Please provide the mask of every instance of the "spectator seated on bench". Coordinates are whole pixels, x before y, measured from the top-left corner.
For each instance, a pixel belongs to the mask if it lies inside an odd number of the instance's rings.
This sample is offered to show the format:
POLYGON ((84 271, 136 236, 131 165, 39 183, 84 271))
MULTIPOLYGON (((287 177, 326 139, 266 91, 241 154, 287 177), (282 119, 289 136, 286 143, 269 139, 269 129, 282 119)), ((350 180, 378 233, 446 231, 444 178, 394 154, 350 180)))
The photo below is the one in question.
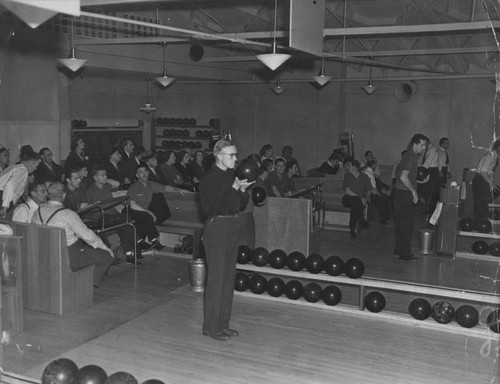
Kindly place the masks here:
POLYGON ((47 203, 47 186, 43 183, 36 182, 28 185, 28 197, 26 201, 17 205, 13 211, 12 216, 12 220, 18 222, 30 223, 33 215, 40 205, 47 203))
POLYGON ((112 251, 108 248, 96 234, 86 226, 76 212, 63 207, 64 195, 64 187, 62 183, 56 182, 50 185, 48 189, 48 194, 49 200, 47 204, 40 207, 35 213, 32 219, 33 224, 52 226, 65 229, 71 271, 76 271, 89 265, 94 265, 94 286, 98 287, 101 283, 114 258, 112 251))

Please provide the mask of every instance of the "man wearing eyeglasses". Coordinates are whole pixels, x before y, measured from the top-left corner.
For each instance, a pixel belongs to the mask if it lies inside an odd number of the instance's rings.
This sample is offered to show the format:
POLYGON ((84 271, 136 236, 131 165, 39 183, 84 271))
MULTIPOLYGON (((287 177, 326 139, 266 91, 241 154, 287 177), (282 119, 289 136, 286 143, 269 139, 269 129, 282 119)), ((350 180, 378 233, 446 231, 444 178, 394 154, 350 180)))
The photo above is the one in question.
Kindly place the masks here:
POLYGON ((239 222, 239 215, 243 193, 252 183, 236 178, 231 170, 235 168, 237 154, 235 145, 231 142, 226 140, 219 140, 214 147, 215 164, 200 183, 200 192, 202 208, 208 218, 204 226, 203 239, 208 267, 204 301, 204 315, 203 334, 208 336, 218 341, 224 341, 239 335, 237 331, 229 328, 233 297, 240 227, 239 222))

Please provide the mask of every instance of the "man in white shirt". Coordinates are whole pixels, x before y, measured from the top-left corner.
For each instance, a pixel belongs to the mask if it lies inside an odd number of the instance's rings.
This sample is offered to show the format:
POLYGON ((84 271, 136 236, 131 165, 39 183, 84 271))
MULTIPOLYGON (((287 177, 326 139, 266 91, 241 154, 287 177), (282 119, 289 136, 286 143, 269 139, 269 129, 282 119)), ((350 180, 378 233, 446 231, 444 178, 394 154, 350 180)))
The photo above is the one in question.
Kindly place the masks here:
POLYGON ((47 202, 47 195, 48 197, 47 188, 45 184, 40 182, 31 184, 28 188, 28 197, 27 201, 18 205, 14 210, 12 220, 16 222, 26 223, 30 223, 32 219, 33 214, 39 207, 41 205, 47 202))
POLYGON ((422 196, 426 205, 425 213, 432 213, 435 209, 438 199, 439 201, 440 186, 440 182, 438 162, 438 149, 430 142, 421 159, 421 166, 428 169, 428 174, 429 176, 427 182, 420 184, 421 188, 422 196))
POLYGON ((24 154, 19 164, 12 165, 4 170, 0 175, 0 194, 2 201, 0 212, 0 218, 3 219, 6 217, 7 211, 13 207, 24 193, 28 182, 28 175, 36 170, 41 160, 39 155, 33 152, 29 152, 24 154))
POLYGON ((449 171, 449 157, 448 153, 449 147, 449 140, 447 137, 443 137, 439 140, 438 159, 438 164, 440 180, 440 184, 446 184, 451 177, 451 173, 449 171))
POLYGON ((70 267, 72 271, 77 271, 89 265, 94 265, 94 287, 99 287, 107 270, 108 270, 114 259, 114 254, 93 231, 88 228, 83 222, 77 213, 63 206, 64 197, 65 196, 63 183, 55 182, 48 187, 48 195, 49 201, 35 212, 32 219, 32 224, 44 225, 62 228, 65 230, 70 262, 70 267))
POLYGON ((377 168, 377 164, 375 160, 370 160, 366 162, 366 166, 362 171, 369 176, 372 187, 372 191, 370 195, 370 202, 377 206, 379 211, 379 217, 381 225, 386 225, 387 221, 390 217, 390 208, 389 195, 381 193, 377 187, 377 182, 373 171, 377 168))
POLYGON ((483 155, 475 169, 473 169, 476 173, 472 181, 474 204, 473 219, 478 221, 488 219, 488 204, 493 202, 495 193, 498 189, 494 182, 494 174, 500 153, 500 140, 498 140, 492 144, 492 149, 488 151, 483 155))

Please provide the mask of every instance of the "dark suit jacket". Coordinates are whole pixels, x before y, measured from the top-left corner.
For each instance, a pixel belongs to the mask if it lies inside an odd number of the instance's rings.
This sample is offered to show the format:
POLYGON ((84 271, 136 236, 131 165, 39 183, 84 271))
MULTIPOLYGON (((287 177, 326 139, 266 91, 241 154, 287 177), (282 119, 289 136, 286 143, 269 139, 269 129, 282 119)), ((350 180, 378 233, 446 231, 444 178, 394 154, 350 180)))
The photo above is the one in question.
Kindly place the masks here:
POLYGON ((63 171, 62 167, 54 162, 52 162, 52 170, 42 160, 38 166, 34 173, 35 178, 36 182, 44 183, 47 182, 61 182, 62 180, 63 171))
POLYGON ((340 167, 337 165, 333 167, 327 162, 325 162, 316 170, 319 172, 335 175, 338 171, 340 167))
POLYGON ((159 166, 158 166, 154 169, 154 173, 151 168, 148 168, 149 172, 149 175, 148 180, 159 183, 160 184, 166 185, 167 183, 167 181, 164 175, 159 166))
POLYGON ((120 169, 116 167, 109 161, 107 161, 104 165, 108 179, 112 179, 117 181, 121 184, 123 184, 126 176, 124 174, 120 169))
POLYGON ((120 169, 123 175, 129 179, 132 184, 135 180, 135 174, 139 163, 134 156, 132 158, 124 162, 120 167, 120 169))

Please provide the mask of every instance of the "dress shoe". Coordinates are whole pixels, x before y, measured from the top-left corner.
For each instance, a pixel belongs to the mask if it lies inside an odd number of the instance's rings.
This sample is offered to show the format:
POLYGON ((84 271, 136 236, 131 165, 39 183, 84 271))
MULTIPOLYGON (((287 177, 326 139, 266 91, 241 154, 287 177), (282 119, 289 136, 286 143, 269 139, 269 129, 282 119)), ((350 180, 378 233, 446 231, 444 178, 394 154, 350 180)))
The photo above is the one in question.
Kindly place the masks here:
MULTIPOLYGON (((135 261, 134 256, 130 256, 126 258, 126 262, 129 264, 135 264, 135 261)), ((141 263, 137 261, 137 265, 141 265, 141 263)))
POLYGON ((155 240, 152 244, 153 249, 156 251, 161 251, 165 249, 166 247, 166 246, 162 244, 157 240, 155 240))
POLYGON ((350 231, 350 237, 352 238, 356 238, 357 236, 355 231, 350 231))
POLYGON ((217 341, 226 341, 230 339, 230 336, 222 331, 218 331, 220 332, 212 333, 207 333, 203 332, 204 335, 209 337, 217 341))
POLYGON ((399 259, 400 261, 414 263, 412 262, 417 262, 418 258, 414 257, 411 255, 409 256, 404 256, 406 257, 400 256, 399 259))
POLYGON ((122 263, 123 261, 122 259, 115 257, 111 265, 118 265, 122 263))
POLYGON ((363 218, 360 222, 361 226, 365 228, 369 227, 369 223, 364 219, 363 218))
POLYGON ((228 328, 227 329, 223 329, 222 332, 228 336, 233 337, 235 337, 239 335, 239 332, 235 330, 228 328))
POLYGON ((143 240, 142 240, 137 243, 137 249, 142 252, 145 252, 150 250, 153 249, 153 245, 152 244, 147 242, 143 240))

